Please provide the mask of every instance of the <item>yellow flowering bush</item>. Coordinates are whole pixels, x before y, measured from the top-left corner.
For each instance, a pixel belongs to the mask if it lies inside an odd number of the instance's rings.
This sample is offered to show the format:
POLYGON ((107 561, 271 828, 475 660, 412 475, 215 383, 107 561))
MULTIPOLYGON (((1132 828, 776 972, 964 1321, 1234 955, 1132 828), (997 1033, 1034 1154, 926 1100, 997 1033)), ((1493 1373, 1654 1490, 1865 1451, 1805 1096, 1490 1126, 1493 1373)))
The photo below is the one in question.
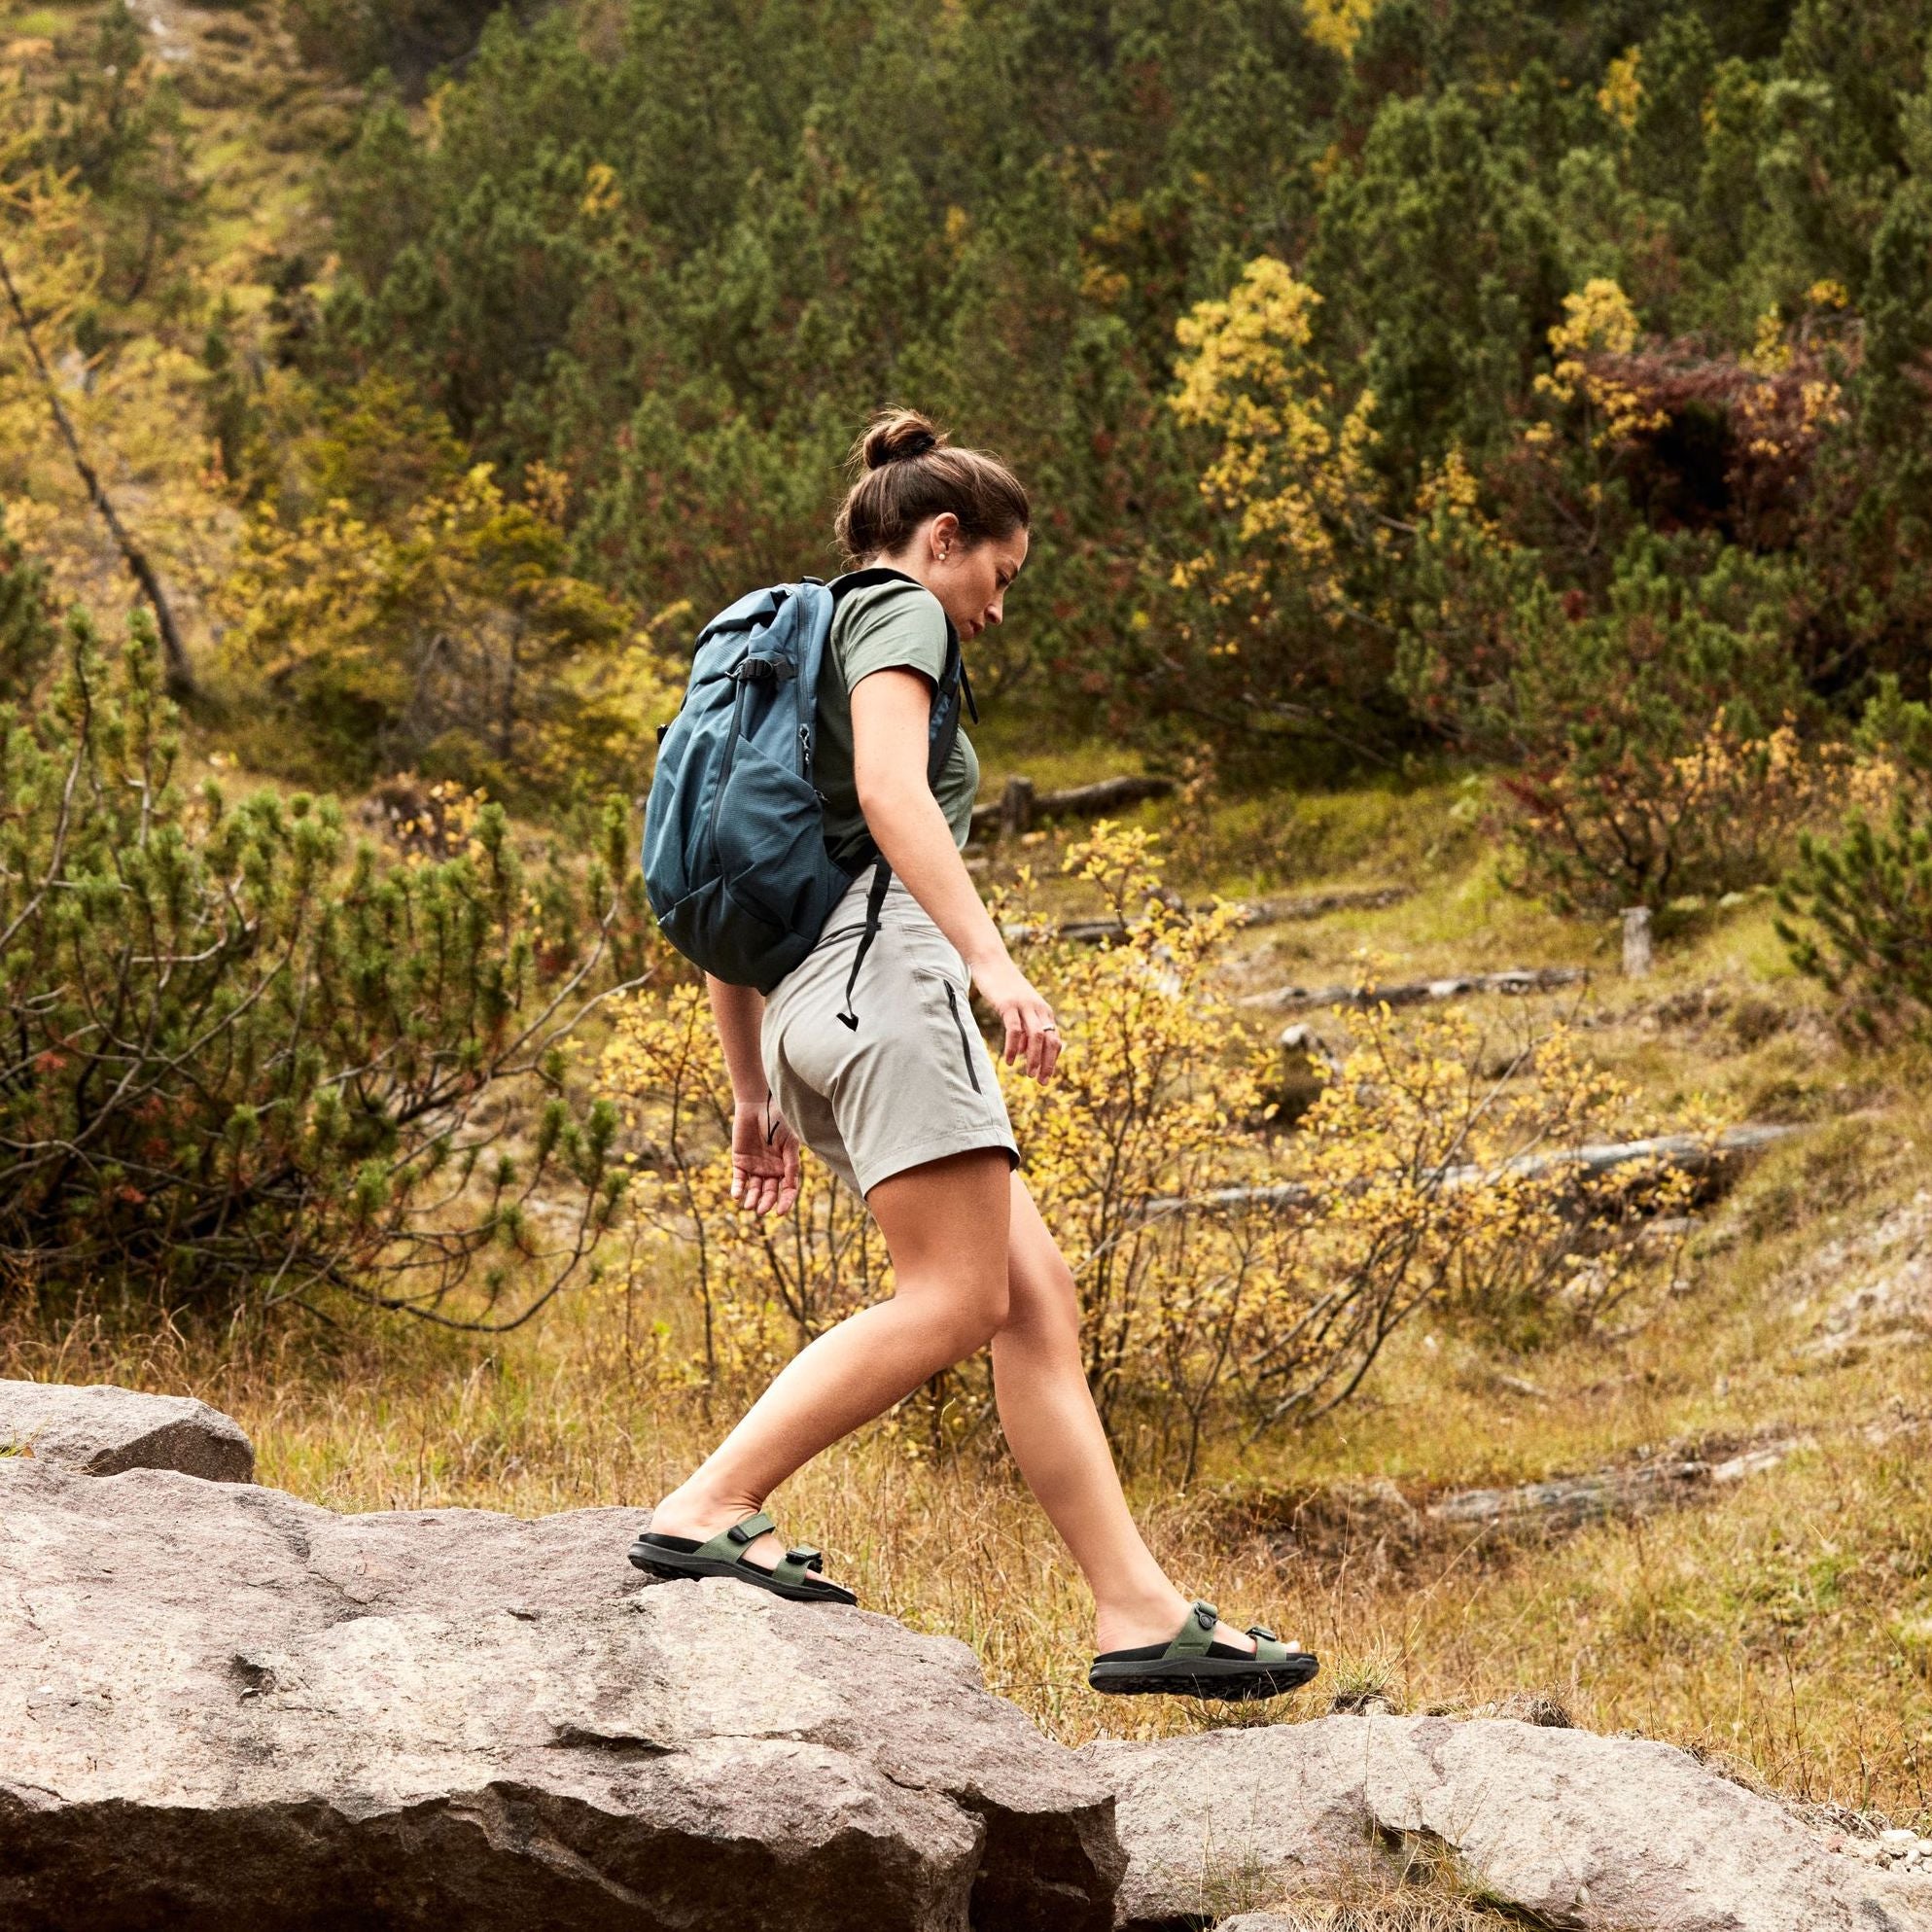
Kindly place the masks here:
MULTIPOLYGON (((1661 428, 1667 419, 1662 411, 1646 406, 1644 399, 1629 383, 1603 368, 1599 359, 1630 356, 1640 335, 1637 318, 1628 297, 1613 278, 1596 277, 1563 299, 1564 319, 1548 331, 1554 368, 1535 376, 1534 391, 1564 406, 1581 404, 1588 420, 1590 440, 1597 448, 1607 448, 1642 431, 1661 428)), ((1546 440, 1555 433, 1549 423, 1532 424, 1526 433, 1530 440, 1546 440)))
POLYGON ((1202 556, 1177 567, 1177 583, 1207 582, 1215 607, 1268 598, 1271 571, 1284 566, 1314 608, 1330 623, 1340 623, 1350 603, 1342 549, 1352 537, 1371 541, 1379 490, 1370 460, 1376 442, 1373 391, 1364 389, 1344 411, 1324 370, 1309 352, 1320 296, 1277 259, 1263 256, 1250 263, 1227 299, 1203 301, 1177 324, 1177 336, 1186 352, 1176 366, 1178 385, 1171 404, 1181 421, 1217 431, 1222 444, 1199 479, 1202 497, 1235 519, 1236 550, 1232 560, 1202 556))
POLYGON ((1385 511, 1386 484, 1377 468, 1376 394, 1364 386, 1350 398, 1339 392, 1315 348, 1319 294, 1274 257, 1252 260, 1226 299, 1200 302, 1176 324, 1181 354, 1170 404, 1182 424, 1206 433, 1207 449, 1197 488, 1212 515, 1203 547, 1173 567, 1168 623, 1188 649, 1187 707, 1196 715, 1240 720, 1239 743, 1251 746, 1268 733, 1336 735, 1334 719, 1379 701, 1388 657, 1377 585, 1398 533, 1385 511))
MULTIPOLYGON (((1044 1086, 1001 1067, 1029 1186, 1075 1276, 1090 1387, 1121 1452, 1191 1474, 1212 1440, 1320 1416, 1357 1390, 1395 1329, 1420 1308, 1524 1330, 1526 1315, 1594 1319, 1636 1279, 1621 1228, 1638 1192, 1669 1204, 1683 1183, 1629 1170, 1586 1185, 1563 1150, 1635 1128, 1629 1093, 1583 1059, 1563 1028, 1499 1044, 1465 1015, 1337 1014, 1349 1042, 1336 1073, 1293 1134, 1273 1121, 1277 1049, 1242 1027, 1218 971, 1243 914, 1229 903, 1182 910, 1163 892, 1153 835, 1102 823, 1064 861, 1121 924, 1115 944, 1077 944, 1039 920, 1023 942, 1028 970, 1050 996, 1067 1042, 1056 1078, 1044 1086)), ((626 1113, 638 1208, 685 1253, 693 1325, 688 1351, 665 1356, 670 1378, 709 1388, 749 1385, 825 1325, 890 1289, 890 1266, 862 1207, 806 1153, 804 1185, 789 1219, 757 1222, 729 1202, 730 1095, 707 1003, 698 988, 637 995, 621 1014, 604 1061, 604 1084, 626 1113)), ((945 1425, 957 1440, 991 1419, 991 1391, 983 1359, 948 1381, 945 1425)), ((1023 872, 1001 915, 1023 913, 1034 880, 1023 872)))
MULTIPOLYGON (((595 586, 567 573, 560 473, 537 466, 520 500, 506 495, 488 463, 477 463, 384 518, 362 513, 348 496, 331 494, 316 509, 286 519, 271 499, 250 512, 232 568, 215 596, 228 625, 222 647, 225 665, 277 710, 300 720, 340 774, 365 778, 383 765, 406 764, 513 799, 553 799, 584 776, 633 780, 646 749, 640 720, 661 712, 671 695, 655 626, 629 627, 627 612, 595 586)), ((683 625, 689 608, 679 605, 660 621, 683 625)))
POLYGON ((1305 0, 1303 15, 1309 38, 1345 59, 1351 58, 1362 32, 1376 13, 1378 0, 1305 0))

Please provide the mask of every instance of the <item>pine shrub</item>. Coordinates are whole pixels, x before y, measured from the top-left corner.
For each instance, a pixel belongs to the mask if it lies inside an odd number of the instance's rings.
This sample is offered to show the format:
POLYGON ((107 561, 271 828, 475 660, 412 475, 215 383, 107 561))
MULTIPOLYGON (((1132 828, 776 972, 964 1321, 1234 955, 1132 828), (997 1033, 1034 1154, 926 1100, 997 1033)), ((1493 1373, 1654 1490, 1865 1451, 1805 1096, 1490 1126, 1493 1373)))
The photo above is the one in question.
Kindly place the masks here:
POLYGON ((607 993, 645 974, 645 919, 621 806, 525 872, 501 807, 484 806, 461 851, 437 859, 352 844, 334 800, 262 790, 231 801, 213 781, 193 793, 175 778, 179 743, 152 619, 136 611, 123 649, 108 653, 79 606, 66 618, 61 671, 32 713, 0 707, 0 1010, 7 1039, 0 1073, 0 1299, 110 1284, 147 1302, 225 1308, 339 1292, 454 1321, 508 1326, 583 1267, 619 1204, 623 1181, 610 1155, 617 1115, 608 1104, 580 1105, 566 1082, 566 1036, 607 993))
POLYGON ((1802 838, 1797 862, 1779 888, 1777 931, 1798 969, 1848 999, 1850 1017, 1859 1030, 1873 1036, 1903 1024, 1922 1034, 1932 1030, 1932 706, 1901 699, 1896 680, 1886 679, 1866 710, 1856 741, 1861 758, 1854 778, 1856 802, 1836 838, 1802 838))

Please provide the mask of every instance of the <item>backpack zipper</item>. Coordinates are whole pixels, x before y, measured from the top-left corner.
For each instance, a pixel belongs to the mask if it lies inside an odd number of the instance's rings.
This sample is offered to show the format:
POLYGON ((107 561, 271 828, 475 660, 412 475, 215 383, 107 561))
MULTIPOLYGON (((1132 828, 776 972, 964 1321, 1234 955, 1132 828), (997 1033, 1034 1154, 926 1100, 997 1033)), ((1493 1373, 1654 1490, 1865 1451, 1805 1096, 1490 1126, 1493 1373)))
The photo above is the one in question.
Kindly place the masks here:
POLYGON ((735 757, 748 681, 735 669, 730 675, 737 686, 726 748, 720 772, 710 816, 710 837, 714 848, 725 790, 735 757))
POLYGON ((810 782, 812 774, 813 748, 810 726, 802 722, 798 727, 801 776, 810 782))

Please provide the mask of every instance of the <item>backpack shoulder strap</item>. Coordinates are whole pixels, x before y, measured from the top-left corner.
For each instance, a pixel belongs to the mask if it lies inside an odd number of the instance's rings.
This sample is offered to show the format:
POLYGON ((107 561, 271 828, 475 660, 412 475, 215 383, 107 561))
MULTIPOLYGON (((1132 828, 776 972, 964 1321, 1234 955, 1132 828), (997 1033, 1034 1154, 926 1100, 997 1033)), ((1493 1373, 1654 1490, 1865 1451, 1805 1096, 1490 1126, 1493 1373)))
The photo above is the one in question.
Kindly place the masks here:
MULTIPOLYGON (((935 698, 929 743, 928 782, 935 791, 958 734, 963 690, 976 723, 979 718, 966 682, 961 642, 953 621, 941 607, 946 628, 946 650, 935 698)), ((879 565, 845 573, 827 585, 834 609, 854 590, 894 582, 919 585, 919 580, 895 567, 879 565)))

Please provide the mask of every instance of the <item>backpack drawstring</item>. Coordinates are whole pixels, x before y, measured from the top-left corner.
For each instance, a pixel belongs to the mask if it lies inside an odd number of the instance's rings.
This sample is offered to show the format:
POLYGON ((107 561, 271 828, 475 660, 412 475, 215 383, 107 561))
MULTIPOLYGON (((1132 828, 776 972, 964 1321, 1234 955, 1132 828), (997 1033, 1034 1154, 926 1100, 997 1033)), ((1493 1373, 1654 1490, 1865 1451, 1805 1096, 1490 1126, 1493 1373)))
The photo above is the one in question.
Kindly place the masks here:
POLYGON ((853 1001, 853 995, 862 963, 881 925, 881 913, 891 877, 890 863, 881 856, 877 861, 867 897, 865 923, 856 949, 844 993, 845 1007, 836 1017, 851 1030, 857 1032, 858 1020, 853 1001))

